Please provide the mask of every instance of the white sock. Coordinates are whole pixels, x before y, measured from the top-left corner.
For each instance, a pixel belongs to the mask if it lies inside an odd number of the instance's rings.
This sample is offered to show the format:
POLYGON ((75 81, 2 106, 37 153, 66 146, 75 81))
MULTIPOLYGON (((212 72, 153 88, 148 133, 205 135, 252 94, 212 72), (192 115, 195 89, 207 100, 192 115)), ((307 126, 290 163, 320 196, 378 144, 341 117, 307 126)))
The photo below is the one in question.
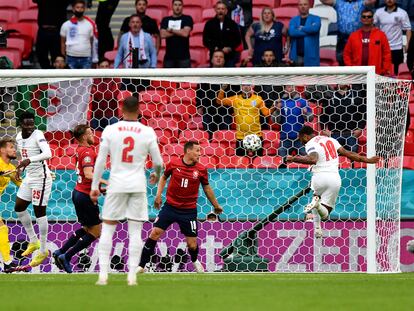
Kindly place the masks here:
POLYGON ((31 217, 28 211, 27 210, 20 212, 16 212, 21 223, 25 229, 27 234, 29 238, 30 243, 34 243, 38 241, 38 239, 35 233, 32 222, 31 217))
POLYGON ((43 216, 36 219, 37 225, 38 223, 39 231, 40 247, 40 251, 41 253, 45 253, 47 250, 47 241, 48 227, 48 223, 47 216, 43 216))
POLYGON ((141 232, 143 224, 142 222, 128 220, 129 243, 129 247, 128 254, 129 257, 128 262, 129 273, 136 273, 139 262, 141 255, 143 244, 141 236, 141 232))
POLYGON ((322 220, 326 220, 328 218, 329 214, 328 210, 325 206, 320 203, 319 203, 316 209, 317 209, 318 213, 320 216, 322 220))
POLYGON ((314 209, 312 210, 313 218, 314 227, 315 229, 317 228, 321 228, 321 217, 318 212, 314 209))
POLYGON ((104 223, 102 223, 102 231, 99 242, 98 248, 99 262, 100 272, 100 276, 107 276, 109 270, 110 260, 110 255, 112 248, 113 241, 112 240, 116 227, 116 225, 111 225, 104 223))

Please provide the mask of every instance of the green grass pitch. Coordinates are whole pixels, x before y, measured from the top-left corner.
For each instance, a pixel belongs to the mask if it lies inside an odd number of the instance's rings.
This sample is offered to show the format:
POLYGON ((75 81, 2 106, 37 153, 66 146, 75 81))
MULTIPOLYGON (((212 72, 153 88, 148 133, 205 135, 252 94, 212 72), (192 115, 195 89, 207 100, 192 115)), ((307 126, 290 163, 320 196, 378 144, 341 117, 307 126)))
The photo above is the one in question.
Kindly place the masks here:
POLYGON ((139 285, 135 287, 126 286, 126 274, 111 274, 108 286, 94 286, 97 274, 39 274, 35 275, 25 274, 0 275, 0 310, 99 310, 187 310, 191 311, 206 310, 212 311, 221 310, 277 310, 286 311, 329 310, 333 311, 346 310, 391 310, 395 311, 414 310, 414 273, 374 275, 360 274, 215 274, 139 274, 139 285))

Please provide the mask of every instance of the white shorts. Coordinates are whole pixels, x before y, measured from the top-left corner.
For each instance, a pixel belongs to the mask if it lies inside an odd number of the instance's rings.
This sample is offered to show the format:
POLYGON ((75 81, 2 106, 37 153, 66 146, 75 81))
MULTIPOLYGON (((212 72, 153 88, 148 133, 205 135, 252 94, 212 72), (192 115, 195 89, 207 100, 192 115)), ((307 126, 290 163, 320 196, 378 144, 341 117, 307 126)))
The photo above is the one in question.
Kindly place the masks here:
POLYGON ((312 177, 311 184, 311 188, 314 192, 314 195, 317 195, 321 197, 320 202, 323 204, 333 208, 335 207, 335 203, 339 193, 341 186, 341 178, 339 173, 333 172, 321 172, 319 173, 314 173, 312 177))
POLYGON ((103 206, 102 217, 103 220, 119 220, 128 219, 140 221, 148 221, 148 210, 147 193, 107 193, 103 206))
POLYGON ((53 178, 49 177, 45 179, 36 179, 24 178, 22 183, 17 192, 17 197, 21 199, 32 203, 33 206, 47 206, 50 197, 52 186, 52 179, 53 178))

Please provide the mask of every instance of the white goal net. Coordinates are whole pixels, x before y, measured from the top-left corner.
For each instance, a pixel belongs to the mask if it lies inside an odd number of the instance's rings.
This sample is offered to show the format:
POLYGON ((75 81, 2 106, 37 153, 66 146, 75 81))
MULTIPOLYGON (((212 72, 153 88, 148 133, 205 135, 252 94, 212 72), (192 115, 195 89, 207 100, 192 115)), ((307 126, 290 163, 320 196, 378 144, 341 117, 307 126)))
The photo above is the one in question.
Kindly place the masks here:
MULTIPOLYGON (((97 151, 102 128, 121 119, 119 106, 124 96, 137 96, 140 102, 141 122, 154 128, 158 136, 160 149, 165 163, 182 155, 184 143, 190 140, 198 141, 202 148, 201 163, 207 166, 211 185, 224 211, 219 217, 211 213, 212 207, 201 190, 198 206, 200 260, 208 272, 222 271, 319 272, 400 272, 400 209, 403 148, 410 82, 375 76, 371 67, 326 67, 322 68, 261 68, 145 70, 63 70, 1 71, 0 76, 0 95, 5 114, 1 128, 0 137, 15 137, 18 130, 16 120, 23 111, 35 112, 37 128, 43 130, 54 155, 47 163, 56 175, 47 211, 49 222, 48 248, 54 252, 79 226, 70 195, 76 183, 75 160, 76 143, 70 132, 77 124, 88 123, 94 130, 97 151), (297 139, 297 131, 304 125, 311 125, 318 133, 336 138, 346 149, 370 156, 377 155, 382 159, 377 165, 364 165, 339 157, 342 185, 335 207, 328 220, 322 223, 323 238, 315 238, 313 219, 302 212, 312 197, 308 190, 311 174, 305 165, 283 163, 283 156, 304 152, 297 139), (254 133, 261 137, 262 147, 255 153, 244 150, 242 141, 243 136, 254 133), (258 98, 247 95, 250 87, 258 98)), ((183 236, 174 223, 157 245, 157 252, 148 266, 149 271, 193 271, 183 236)), ((17 188, 10 184, 1 195, 0 212, 9 227, 13 258, 23 265, 30 259, 21 256, 28 238, 13 209, 17 188)), ((128 240, 126 222, 119 225, 111 258, 111 268, 117 271, 126 270, 128 240)), ((75 272, 93 272, 98 270, 96 243, 71 261, 75 272)), ((158 212, 152 207, 157 187, 148 185, 149 217, 153 222, 158 212)), ((32 271, 37 272, 59 272, 51 260, 32 271)), ((147 238, 153 224, 149 222, 144 225, 143 240, 147 238)), ((149 158, 147 165, 149 175, 152 165, 149 158)))

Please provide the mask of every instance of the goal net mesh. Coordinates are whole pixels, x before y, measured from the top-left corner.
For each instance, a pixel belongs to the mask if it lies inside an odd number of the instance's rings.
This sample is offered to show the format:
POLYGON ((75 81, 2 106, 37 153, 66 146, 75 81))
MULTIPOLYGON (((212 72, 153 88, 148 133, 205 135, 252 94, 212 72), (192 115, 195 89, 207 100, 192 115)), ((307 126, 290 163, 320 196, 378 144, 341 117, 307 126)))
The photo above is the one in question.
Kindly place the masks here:
MULTIPOLYGON (((19 115, 28 110, 36 113, 36 126, 44 132, 54 156, 47 163, 56 176, 47 210, 49 225, 48 246, 51 251, 57 250, 79 225, 71 198, 76 181, 76 143, 70 132, 77 124, 88 123, 94 129, 97 151, 103 127, 122 118, 120 106, 125 95, 137 96, 140 102, 141 122, 155 129, 165 163, 183 154, 183 144, 190 140, 199 141, 202 149, 201 163, 207 166, 211 185, 224 211, 219 217, 211 213, 212 207, 201 190, 198 205, 200 260, 208 271, 331 272, 362 272, 367 270, 366 252, 367 242, 367 166, 339 157, 342 186, 334 209, 328 221, 322 223, 323 238, 315 238, 313 219, 303 213, 303 207, 311 201, 311 193, 303 192, 310 185, 311 175, 306 165, 283 164, 282 156, 304 152, 295 133, 303 124, 311 125, 318 133, 337 138, 346 149, 366 154, 367 147, 366 128, 375 128, 375 153, 382 158, 375 170, 376 204, 376 249, 377 271, 399 272, 401 174, 405 128, 410 82, 376 77, 375 118, 367 123, 367 80, 365 74, 233 76, 172 76, 168 77, 147 77, 141 80, 135 77, 41 78, 0 78, 0 93, 4 114, 0 137, 15 137, 18 129, 16 122, 19 115), (253 153, 243 149, 242 138, 252 132, 262 138, 262 148, 253 153), (243 91, 254 86, 255 100, 244 100, 243 91), (216 101, 221 88, 225 88, 223 95, 228 100, 216 101), (266 115, 272 106, 279 107, 272 115, 266 115)), ((183 236, 175 223, 158 242, 156 254, 147 268, 151 271, 193 271, 183 236)), ((9 227, 13 258, 22 265, 29 261, 20 254, 27 244, 27 237, 13 210, 17 188, 10 184, 1 196, 0 210, 9 227)), ((126 270, 128 237, 126 221, 118 225, 111 260, 111 268, 115 271, 126 270)), ((93 272, 99 270, 96 243, 71 260, 76 272, 93 272)), ((150 222, 144 224, 143 239, 147 238, 158 212, 152 208, 156 187, 148 185, 150 222)), ((37 272, 59 272, 51 260, 32 271, 37 272)), ((152 166, 150 158, 147 164, 148 176, 152 166)), ((33 207, 28 207, 34 220, 33 207)), ((102 207, 103 195, 99 202, 102 207)))

